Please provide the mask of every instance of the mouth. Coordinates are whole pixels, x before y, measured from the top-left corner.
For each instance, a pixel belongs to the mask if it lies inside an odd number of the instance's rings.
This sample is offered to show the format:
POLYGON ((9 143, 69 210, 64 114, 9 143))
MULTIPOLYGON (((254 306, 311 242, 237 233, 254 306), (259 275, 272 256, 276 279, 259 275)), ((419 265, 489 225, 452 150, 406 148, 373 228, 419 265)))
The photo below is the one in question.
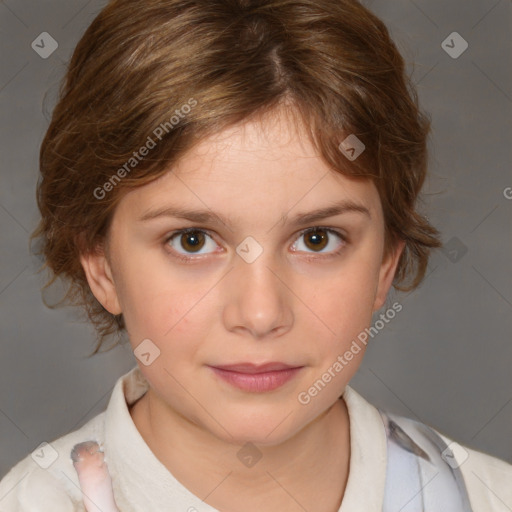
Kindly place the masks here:
POLYGON ((229 384, 239 389, 250 392, 265 392, 272 391, 281 387, 295 377, 304 366, 296 366, 278 362, 264 363, 266 364, 257 365, 250 363, 239 363, 230 365, 214 366, 210 366, 215 375, 229 384))

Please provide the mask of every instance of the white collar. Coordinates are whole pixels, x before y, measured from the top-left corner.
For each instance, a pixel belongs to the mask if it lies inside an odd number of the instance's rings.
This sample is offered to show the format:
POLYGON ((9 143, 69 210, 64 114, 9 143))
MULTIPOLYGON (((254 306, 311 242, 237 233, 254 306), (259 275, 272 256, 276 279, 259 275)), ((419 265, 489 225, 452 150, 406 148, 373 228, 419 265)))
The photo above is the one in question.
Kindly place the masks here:
MULTIPOLYGON (((141 397, 150 386, 137 366, 117 380, 105 415, 105 453, 110 472, 114 477, 114 489, 118 506, 122 510, 137 512, 168 509, 170 499, 175 510, 197 510, 197 512, 219 512, 214 508, 209 506, 183 486, 154 455, 138 431, 131 417, 128 407, 141 397)), ((349 413, 350 423, 350 444, 351 448, 349 474, 344 497, 339 512, 377 512, 382 510, 386 470, 386 438, 383 424, 378 411, 353 389, 347 386, 343 395, 349 413)))

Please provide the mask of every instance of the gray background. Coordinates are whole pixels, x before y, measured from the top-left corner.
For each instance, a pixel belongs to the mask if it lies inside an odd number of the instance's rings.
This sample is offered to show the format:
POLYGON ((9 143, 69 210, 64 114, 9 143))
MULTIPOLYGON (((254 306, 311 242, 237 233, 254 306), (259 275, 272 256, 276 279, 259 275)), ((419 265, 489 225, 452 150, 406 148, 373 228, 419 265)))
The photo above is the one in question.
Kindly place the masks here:
MULTIPOLYGON (((507 187, 512 187, 511 165, 512 59, 512 0, 376 0, 366 2, 387 24, 406 59, 419 92, 421 104, 433 117, 431 172, 423 210, 442 232, 447 248, 433 255, 424 285, 412 294, 392 294, 389 302, 400 301, 404 309, 374 338, 352 386, 377 406, 427 422, 458 441, 512 462, 511 420, 512 416, 511 328, 512 320, 512 235, 511 222, 512 200, 506 198, 507 187), (455 60, 440 45, 455 30, 469 43, 469 48, 455 60)), ((0 3, 0 34, 2 51, 0 77, 1 141, 0 233, 0 476, 39 445, 74 430, 104 409, 116 380, 136 363, 127 344, 107 353, 86 358, 94 343, 94 332, 71 308, 50 311, 43 305, 39 290, 44 278, 35 274, 40 262, 28 251, 28 237, 39 219, 34 196, 38 169, 38 151, 65 65, 77 40, 104 3, 98 0, 78 1, 5 0, 0 3), (48 59, 42 59, 30 46, 41 32, 48 32, 58 41, 59 47, 48 59)))

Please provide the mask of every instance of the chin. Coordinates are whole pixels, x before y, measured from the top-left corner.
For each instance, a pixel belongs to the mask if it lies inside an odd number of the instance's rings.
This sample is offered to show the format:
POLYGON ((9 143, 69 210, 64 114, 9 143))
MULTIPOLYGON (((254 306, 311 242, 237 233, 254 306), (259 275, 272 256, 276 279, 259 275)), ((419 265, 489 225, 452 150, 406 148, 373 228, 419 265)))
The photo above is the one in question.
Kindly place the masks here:
POLYGON ((306 424, 307 420, 298 421, 296 406, 285 407, 275 404, 268 407, 252 407, 234 406, 232 411, 224 413, 221 426, 215 424, 213 432, 218 437, 227 442, 238 445, 244 445, 248 443, 264 446, 278 445, 288 440, 306 424))

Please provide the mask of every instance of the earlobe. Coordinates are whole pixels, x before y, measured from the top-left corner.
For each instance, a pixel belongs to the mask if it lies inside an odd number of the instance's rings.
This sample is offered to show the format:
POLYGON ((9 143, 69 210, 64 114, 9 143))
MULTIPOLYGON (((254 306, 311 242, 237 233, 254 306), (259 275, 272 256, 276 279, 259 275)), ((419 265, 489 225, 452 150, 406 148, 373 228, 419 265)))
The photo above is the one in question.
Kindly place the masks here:
POLYGON ((405 240, 400 240, 396 243, 394 248, 383 261, 380 268, 378 285, 375 298, 373 310, 375 312, 383 306, 386 300, 390 288, 391 288, 397 267, 401 256, 405 246, 405 240))
POLYGON ((118 315, 122 312, 119 302, 116 288, 109 263, 103 249, 98 249, 97 251, 81 254, 80 259, 83 268, 86 275, 87 280, 92 292, 97 299, 107 311, 114 315, 118 315))

